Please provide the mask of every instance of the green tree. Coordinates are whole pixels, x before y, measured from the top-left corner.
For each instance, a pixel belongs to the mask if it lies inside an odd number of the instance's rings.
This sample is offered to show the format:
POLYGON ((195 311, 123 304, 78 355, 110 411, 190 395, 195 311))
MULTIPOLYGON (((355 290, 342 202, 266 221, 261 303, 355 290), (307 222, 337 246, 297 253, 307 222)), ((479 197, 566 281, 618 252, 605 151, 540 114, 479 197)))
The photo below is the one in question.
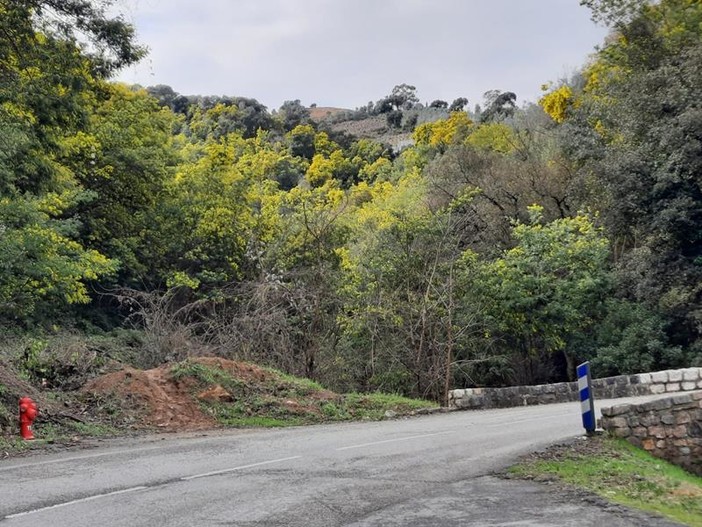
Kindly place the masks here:
MULTIPOLYGON (((702 153, 700 101, 702 97, 702 3, 683 0, 664 0, 659 3, 640 5, 617 23, 619 38, 613 40, 598 53, 597 60, 585 70, 587 82, 570 117, 562 125, 565 150, 577 162, 584 180, 595 178, 588 202, 600 210, 609 235, 614 242, 621 296, 641 302, 666 321, 666 328, 674 344, 686 350, 690 361, 702 351, 701 315, 702 309, 702 236, 702 188, 699 176, 702 153)), ((622 2, 600 2, 601 8, 623 6, 622 2)))
POLYGON ((497 338, 497 348, 503 347, 508 352, 516 350, 514 380, 523 382, 548 381, 560 378, 548 369, 550 356, 556 352, 564 354, 567 378, 574 378, 575 357, 570 344, 573 338, 588 331, 597 318, 603 297, 608 292, 609 280, 607 265, 609 242, 585 215, 556 220, 547 224, 541 224, 542 209, 534 205, 530 208, 531 220, 529 224, 517 223, 513 230, 516 245, 494 260, 482 261, 475 253, 469 252, 465 255, 469 277, 470 289, 479 295, 485 307, 486 330, 497 338))
POLYGON ((106 13, 111 2, 107 0, 1 0, 0 10, 5 28, 4 39, 16 49, 25 49, 24 43, 35 38, 35 30, 72 45, 78 40, 78 35, 89 40, 93 45, 90 51, 82 54, 90 60, 93 69, 93 73, 103 77, 109 76, 120 68, 135 63, 144 56, 146 50, 135 42, 133 27, 124 21, 122 17, 112 17, 106 13))
POLYGON ((280 108, 278 112, 278 117, 281 123, 283 130, 287 132, 292 130, 301 125, 306 125, 310 123, 310 114, 309 109, 303 106, 300 102, 300 100, 295 100, 293 101, 285 101, 280 108))
POLYGON ((289 346, 279 351, 275 360, 288 371, 325 381, 329 386, 338 386, 340 370, 336 361, 336 348, 339 332, 337 319, 341 305, 337 290, 339 278, 339 248, 343 246, 346 236, 346 230, 343 219, 347 212, 348 202, 345 192, 341 190, 338 181, 331 178, 316 188, 296 187, 281 197, 276 215, 280 218, 279 229, 268 245, 263 268, 276 277, 277 292, 270 297, 272 304, 263 310, 268 313, 273 305, 284 307, 286 322, 274 339, 288 342, 289 346))
POLYGON ((465 220, 458 204, 461 200, 432 199, 425 180, 411 170, 395 184, 384 182, 371 187, 360 185, 351 192, 352 199, 359 199, 358 207, 349 216, 351 234, 349 243, 339 251, 343 269, 342 296, 344 301, 340 350, 347 377, 352 377, 352 383, 371 390, 398 391, 409 395, 433 398, 445 402, 446 392, 453 380, 454 361, 465 347, 465 340, 471 327, 468 305, 460 302, 455 267, 460 252, 461 226, 465 220))
POLYGON ((217 140, 225 136, 229 133, 238 133, 247 139, 256 137, 260 130, 267 131, 273 128, 274 122, 266 107, 254 99, 238 97, 189 96, 187 100, 187 104, 183 103, 187 109, 184 131, 187 136, 202 140, 209 138, 217 140))
POLYGON ((286 136, 290 146, 290 151, 293 156, 301 157, 309 161, 312 160, 316 152, 315 137, 316 139, 316 132, 311 125, 299 125, 292 129, 286 136))
POLYGON ((85 132, 91 110, 102 95, 99 77, 109 76, 116 68, 136 61, 143 51, 133 42, 133 29, 119 18, 109 18, 99 4, 81 0, 44 0, 0 1, 0 128, 4 137, 0 149, 0 216, 3 276, 1 282, 2 316, 22 323, 29 321, 31 316, 40 321, 68 304, 84 303, 89 300, 86 283, 112 273, 115 264, 97 251, 86 249, 79 241, 80 217, 76 210, 96 194, 81 187, 77 172, 89 168, 84 163, 79 166, 66 162, 66 154, 84 139, 87 144, 92 141, 85 132), (85 53, 76 44, 77 32, 94 44, 95 52, 85 53))
POLYGON ((409 110, 420 101, 419 100, 416 94, 416 87, 414 86, 403 83, 404 84, 397 85, 393 88, 391 93, 386 99, 394 106, 395 110, 409 110))
POLYGON ((496 121, 501 121, 514 115, 516 107, 516 95, 512 92, 502 92, 499 90, 492 90, 484 93, 485 109, 480 116, 480 122, 485 123, 496 121))
POLYGON ((421 146, 429 146, 435 148, 440 152, 445 152, 450 145, 462 143, 469 134, 473 126, 472 122, 465 112, 456 111, 451 113, 447 119, 441 119, 434 122, 430 122, 424 123, 416 128, 413 134, 414 142, 421 146))
POLYGON ((581 0, 580 4, 591 9, 593 21, 602 22, 611 25, 621 25, 628 21, 648 3, 648 0, 581 0))
POLYGON ((468 99, 464 98, 465 97, 460 97, 456 99, 455 99, 448 108, 449 112, 462 112, 465 108, 465 107, 468 103, 468 99))
POLYGON ((0 198, 0 265, 4 269, 0 279, 0 317, 22 324, 29 320, 51 315, 52 310, 60 309, 70 304, 87 303, 89 299, 86 281, 92 281, 109 274, 115 270, 115 264, 96 251, 87 250, 75 241, 76 235, 74 222, 57 219, 71 200, 67 197, 54 194, 39 198, 14 196, 0 198))
POLYGON ((148 232, 154 229, 155 207, 163 197, 164 188, 171 175, 177 159, 171 132, 176 118, 169 109, 159 107, 156 100, 143 91, 134 91, 122 85, 113 84, 103 87, 105 99, 94 109, 85 132, 65 141, 66 164, 75 167, 75 174, 82 187, 94 195, 93 199, 75 208, 82 220, 81 237, 85 245, 121 262, 121 282, 133 286, 147 280, 147 269, 152 280, 154 271, 149 267, 153 254, 158 252, 157 238, 148 232))
POLYGON ((401 110, 392 110, 386 114, 386 122, 388 127, 398 129, 401 127, 402 122, 403 114, 401 110))
POLYGON ((240 278, 248 241, 248 237, 253 221, 248 194, 250 186, 244 174, 235 166, 236 152, 233 145, 210 143, 200 149, 199 157, 180 166, 173 181, 168 185, 167 194, 160 207, 161 235, 168 245, 159 267, 170 286, 186 285, 194 289, 200 288, 203 294, 211 293, 218 287, 240 278))
POLYGON ((165 106, 171 109, 176 114, 186 115, 190 103, 186 97, 175 92, 172 87, 165 85, 147 86, 146 91, 157 100, 160 106, 165 106))
POLYGON ((655 371, 672 367, 685 367, 689 364, 687 355, 680 346, 670 346, 665 320, 640 303, 610 297, 604 303, 602 320, 598 322, 593 331, 585 333, 575 339, 574 345, 579 355, 590 358, 593 369, 599 377, 655 371))

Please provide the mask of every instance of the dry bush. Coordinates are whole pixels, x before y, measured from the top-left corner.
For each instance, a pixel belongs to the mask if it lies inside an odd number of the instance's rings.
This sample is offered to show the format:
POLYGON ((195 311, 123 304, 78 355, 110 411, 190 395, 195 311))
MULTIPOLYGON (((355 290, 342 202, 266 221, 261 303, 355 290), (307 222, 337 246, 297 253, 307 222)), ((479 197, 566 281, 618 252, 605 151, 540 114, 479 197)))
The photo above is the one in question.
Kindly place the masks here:
POLYGON ((213 352, 206 343, 208 330, 212 323, 205 317, 213 302, 201 300, 189 303, 179 287, 163 293, 157 292, 145 292, 123 288, 114 296, 128 313, 127 324, 143 332, 144 336, 141 348, 134 354, 133 361, 135 366, 143 369, 150 368, 169 362, 178 362, 193 356, 203 355, 213 352))
POLYGON ((229 292, 229 300, 219 314, 211 335, 215 337, 218 354, 228 358, 251 361, 277 368, 289 373, 319 380, 324 377, 330 363, 328 359, 337 341, 336 306, 337 299, 330 288, 330 281, 318 276, 289 275, 283 279, 273 275, 238 284, 229 292))

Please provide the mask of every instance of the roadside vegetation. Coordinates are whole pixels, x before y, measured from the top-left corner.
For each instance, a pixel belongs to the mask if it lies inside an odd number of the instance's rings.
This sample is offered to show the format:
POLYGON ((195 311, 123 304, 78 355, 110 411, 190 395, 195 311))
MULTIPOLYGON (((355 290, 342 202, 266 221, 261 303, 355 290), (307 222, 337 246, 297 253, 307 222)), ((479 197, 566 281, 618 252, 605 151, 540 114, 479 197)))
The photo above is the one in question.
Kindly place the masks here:
POLYGON ((509 474, 513 477, 565 484, 592 492, 611 502, 661 515, 686 525, 697 527, 702 526, 702 478, 693 475, 676 466, 655 457, 623 440, 597 437, 551 448, 544 452, 532 455, 510 469, 509 474))
POLYGON ((29 443, 17 438, 17 414, 6 416, 15 429, 8 424, 6 435, 0 435, 0 456, 20 453, 27 450, 66 446, 90 439, 151 432, 178 432, 216 428, 267 427, 280 427, 355 420, 377 420, 412 416, 433 411, 439 406, 434 402, 378 393, 350 394, 337 394, 308 379, 295 377, 271 368, 263 368, 251 363, 239 362, 213 357, 199 357, 144 370, 120 366, 93 378, 77 390, 45 391, 38 393, 41 411, 34 428, 36 440, 29 443))
POLYGON ((174 365, 169 373, 173 379, 192 379, 196 381, 190 391, 195 397, 200 394, 200 407, 207 414, 212 416, 218 424, 233 427, 257 426, 270 427, 288 426, 350 420, 378 420, 389 417, 413 415, 437 407, 436 403, 393 395, 375 393, 361 394, 337 394, 326 389, 316 382, 287 375, 272 369, 260 369, 254 365, 242 365, 247 373, 242 376, 239 363, 232 372, 232 363, 214 360, 207 365, 200 361, 190 360, 174 365))

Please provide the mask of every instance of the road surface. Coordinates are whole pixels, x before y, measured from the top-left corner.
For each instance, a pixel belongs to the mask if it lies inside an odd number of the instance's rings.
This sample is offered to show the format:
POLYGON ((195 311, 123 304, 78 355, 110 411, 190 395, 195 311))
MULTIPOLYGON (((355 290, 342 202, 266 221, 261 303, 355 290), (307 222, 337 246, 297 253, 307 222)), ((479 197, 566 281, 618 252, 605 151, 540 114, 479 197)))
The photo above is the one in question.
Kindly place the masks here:
MULTIPOLYGON (((578 403, 494 410, 456 412, 380 422, 364 422, 282 429, 215 432, 200 437, 152 438, 111 442, 109 447, 0 462, 0 526, 130 526, 303 526, 308 527, 355 526, 446 526, 450 525, 575 526, 641 526, 641 520, 578 499, 576 504, 539 484, 498 479, 489 474, 510 464, 520 455, 582 433, 578 403)), ((650 520, 645 525, 671 525, 662 521, 650 520)))

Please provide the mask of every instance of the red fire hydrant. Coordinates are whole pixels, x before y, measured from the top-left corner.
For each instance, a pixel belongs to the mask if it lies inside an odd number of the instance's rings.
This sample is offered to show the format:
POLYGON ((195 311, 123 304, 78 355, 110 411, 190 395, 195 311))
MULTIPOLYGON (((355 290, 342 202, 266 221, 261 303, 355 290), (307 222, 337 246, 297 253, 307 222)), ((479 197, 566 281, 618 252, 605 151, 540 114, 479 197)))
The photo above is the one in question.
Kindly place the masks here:
POLYGON ((20 433, 22 438, 26 440, 32 440, 34 437, 31 426, 38 413, 36 404, 30 397, 24 397, 19 400, 20 424, 20 433))

